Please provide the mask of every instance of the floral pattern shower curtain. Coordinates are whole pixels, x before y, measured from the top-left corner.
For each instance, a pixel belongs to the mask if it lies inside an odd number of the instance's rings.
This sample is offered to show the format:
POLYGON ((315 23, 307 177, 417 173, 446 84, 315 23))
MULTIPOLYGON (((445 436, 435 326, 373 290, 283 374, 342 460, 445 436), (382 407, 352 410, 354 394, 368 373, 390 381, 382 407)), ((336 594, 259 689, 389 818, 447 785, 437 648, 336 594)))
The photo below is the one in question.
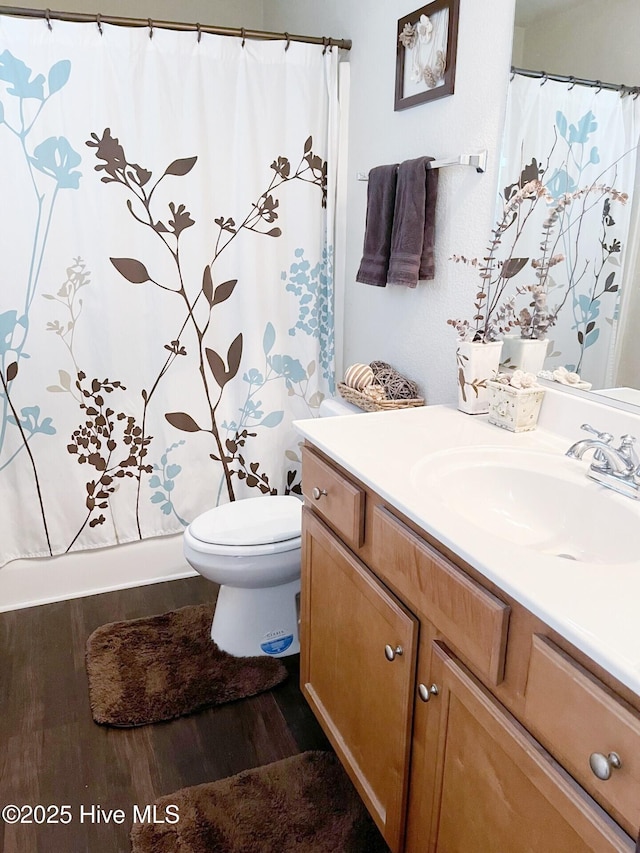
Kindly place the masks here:
POLYGON ((640 124, 638 115, 639 103, 631 96, 621 97, 619 92, 515 75, 510 83, 499 183, 498 222, 509 208, 509 224, 503 235, 499 256, 503 278, 509 280, 501 298, 514 297, 517 312, 532 302, 530 287, 546 277, 548 295, 547 308, 558 317, 546 335, 550 342, 546 365, 550 370, 561 366, 584 375, 597 389, 611 384, 611 371, 619 305, 624 281, 624 267, 629 249, 629 230, 640 124), (541 193, 532 186, 535 181, 541 182, 541 193))
POLYGON ((299 448, 291 420, 316 415, 321 399, 333 390, 333 221, 337 123, 337 51, 296 43, 254 41, 167 30, 58 22, 0 17, 0 170, 2 177, 0 319, 0 564, 24 556, 45 556, 178 532, 198 513, 225 501, 271 493, 299 492, 299 448))

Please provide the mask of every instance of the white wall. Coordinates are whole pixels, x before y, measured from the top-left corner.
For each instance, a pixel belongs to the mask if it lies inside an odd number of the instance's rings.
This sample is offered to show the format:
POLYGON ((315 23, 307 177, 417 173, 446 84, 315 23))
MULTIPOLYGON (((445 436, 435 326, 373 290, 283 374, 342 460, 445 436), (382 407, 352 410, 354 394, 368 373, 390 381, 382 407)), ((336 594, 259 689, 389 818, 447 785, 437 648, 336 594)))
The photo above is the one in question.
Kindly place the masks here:
POLYGON ((166 21, 208 24, 229 27, 241 27, 263 29, 263 0, 181 0, 177 2, 173 0, 61 0, 53 5, 49 0, 30 0, 24 5, 31 9, 43 9, 52 8, 58 11, 139 18, 166 21))
POLYGON ((640 70, 638 66, 638 45, 640 41, 640 15, 638 11, 638 0, 610 0, 606 3, 596 0, 585 0, 578 6, 544 17, 526 28, 523 56, 524 66, 531 69, 628 85, 640 85, 640 70))
MULTIPOLYGON (((493 221, 497 163, 510 62, 514 0, 495 0, 490 4, 461 0, 455 95, 399 112, 393 110, 395 67, 396 23, 412 9, 396 0, 270 0, 164 0, 67 0, 61 5, 68 11, 260 28, 285 32, 351 38, 351 97, 346 240, 345 363, 384 359, 418 382, 429 403, 455 401, 455 333, 445 322, 450 316, 470 316, 478 281, 474 273, 448 260, 453 253, 475 256, 483 253, 493 221), (441 171, 437 217, 436 279, 413 290, 405 288, 376 288, 354 282, 362 249, 366 204, 366 183, 356 181, 355 174, 382 163, 396 162, 426 154, 446 158, 484 148, 489 150, 489 168, 484 176, 465 166, 441 171)), ((50 560, 13 562, 0 571, 0 609, 85 594, 177 576, 189 571, 181 556, 180 540, 145 542, 97 552, 84 552, 50 560)), ((48 0, 32 0, 30 8, 47 8, 48 0)))
POLYGON ((511 55, 514 0, 497 0, 491 3, 461 0, 455 95, 397 112, 393 111, 397 20, 412 10, 404 0, 326 0, 322 4, 312 0, 265 0, 265 28, 351 38, 351 99, 349 141, 344 364, 383 359, 417 382, 429 403, 454 402, 456 396, 455 373, 455 332, 445 323, 449 317, 470 317, 478 282, 477 273, 448 260, 453 253, 474 257, 483 255, 493 221, 498 159, 511 55), (466 166, 441 170, 437 213, 436 280, 419 284, 416 290, 400 287, 377 288, 354 282, 362 251, 366 205, 366 183, 356 181, 356 171, 367 172, 371 167, 424 155, 447 157, 486 148, 489 152, 489 167, 483 176, 466 166))
POLYGON ((519 26, 515 26, 513 34, 512 57, 511 64, 517 67, 526 67, 524 61, 524 57, 525 35, 526 31, 524 27, 519 26))

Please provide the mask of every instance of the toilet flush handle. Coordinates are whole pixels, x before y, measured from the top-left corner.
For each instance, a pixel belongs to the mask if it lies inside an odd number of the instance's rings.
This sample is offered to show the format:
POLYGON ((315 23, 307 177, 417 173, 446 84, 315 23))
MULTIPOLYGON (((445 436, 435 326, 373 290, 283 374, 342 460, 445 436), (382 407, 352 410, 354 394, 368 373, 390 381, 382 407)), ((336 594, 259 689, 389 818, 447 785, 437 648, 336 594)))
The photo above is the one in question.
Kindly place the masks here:
POLYGON ((312 491, 312 495, 315 500, 319 500, 323 496, 327 496, 327 491, 318 487, 313 487, 312 491))

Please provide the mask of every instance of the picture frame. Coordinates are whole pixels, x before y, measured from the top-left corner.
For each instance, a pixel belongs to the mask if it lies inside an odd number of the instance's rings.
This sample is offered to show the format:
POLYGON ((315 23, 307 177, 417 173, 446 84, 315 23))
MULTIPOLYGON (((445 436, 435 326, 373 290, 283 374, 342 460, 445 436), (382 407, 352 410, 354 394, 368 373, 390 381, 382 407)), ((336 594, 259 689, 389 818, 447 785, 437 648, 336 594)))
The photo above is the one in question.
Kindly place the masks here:
POLYGON ((454 90, 459 12, 459 0, 434 0, 430 3, 399 19, 397 26, 397 49, 394 111, 400 110, 453 94, 454 90))

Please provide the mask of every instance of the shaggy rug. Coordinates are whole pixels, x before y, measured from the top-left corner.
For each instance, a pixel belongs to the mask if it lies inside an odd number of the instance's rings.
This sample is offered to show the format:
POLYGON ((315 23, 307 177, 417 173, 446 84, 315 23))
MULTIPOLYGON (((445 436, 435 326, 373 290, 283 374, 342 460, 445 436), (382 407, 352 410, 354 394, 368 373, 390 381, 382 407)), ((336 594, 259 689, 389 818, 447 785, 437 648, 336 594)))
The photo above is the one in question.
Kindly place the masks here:
POLYGON ((178 813, 179 820, 170 824, 151 823, 135 824, 131 833, 132 853, 387 853, 388 849, 341 766, 333 753, 310 751, 215 782, 186 788, 156 801, 156 814, 159 819, 166 814, 172 821, 178 813))
POLYGON ((170 719, 195 712, 207 707, 247 697, 269 689, 286 679, 287 671, 280 660, 268 657, 235 657, 219 649, 209 636, 214 605, 191 605, 156 616, 107 624, 94 631, 87 641, 86 656, 90 704, 93 717, 97 723, 121 727, 138 726, 170 719))

